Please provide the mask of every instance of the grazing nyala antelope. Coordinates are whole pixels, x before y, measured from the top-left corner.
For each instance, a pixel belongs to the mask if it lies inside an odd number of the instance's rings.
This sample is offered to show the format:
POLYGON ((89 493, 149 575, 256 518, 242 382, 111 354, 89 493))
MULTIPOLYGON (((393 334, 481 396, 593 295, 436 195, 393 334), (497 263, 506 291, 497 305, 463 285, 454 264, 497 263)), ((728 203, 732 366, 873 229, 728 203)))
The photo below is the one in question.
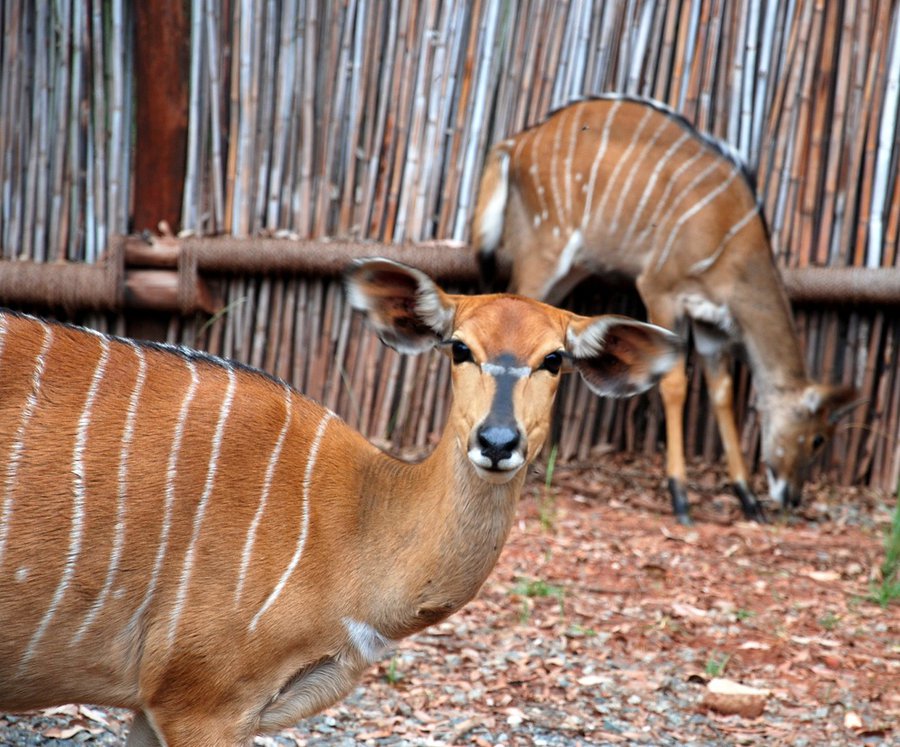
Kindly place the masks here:
MULTIPOLYGON (((851 388, 815 384, 808 378, 783 283, 774 262, 767 228, 748 171, 726 145, 693 129, 684 118, 657 102, 615 95, 574 103, 552 114, 546 121, 495 145, 487 157, 472 227, 472 239, 486 279, 504 271, 510 274, 509 290, 555 304, 587 276, 622 276, 635 283, 652 322, 687 336, 689 326, 704 369, 732 480, 746 518, 764 520, 761 504, 750 489, 733 411, 730 348, 740 343, 746 351, 758 395, 762 421, 762 459, 766 467, 771 498, 785 508, 799 505, 807 468, 855 396, 851 388)), ((681 523, 689 523, 682 419, 687 383, 683 358, 660 383, 667 430, 667 474, 674 512, 681 523)))
POLYGON ((347 272, 346 287, 351 304, 365 313, 384 342, 405 353, 419 353, 437 346, 451 358, 454 396, 447 426, 433 454, 419 463, 404 463, 378 450, 331 412, 264 373, 188 349, 125 340, 9 312, 0 313, 0 702, 0 710, 23 710, 69 702, 89 702, 135 709, 128 745, 249 745, 254 735, 288 726, 340 699, 392 643, 446 617, 470 600, 493 568, 511 525, 528 464, 542 447, 560 374, 575 369, 599 394, 626 396, 651 386, 679 357, 680 341, 667 330, 618 316, 584 317, 512 295, 464 296, 445 294, 421 271, 380 258, 357 263, 347 272))

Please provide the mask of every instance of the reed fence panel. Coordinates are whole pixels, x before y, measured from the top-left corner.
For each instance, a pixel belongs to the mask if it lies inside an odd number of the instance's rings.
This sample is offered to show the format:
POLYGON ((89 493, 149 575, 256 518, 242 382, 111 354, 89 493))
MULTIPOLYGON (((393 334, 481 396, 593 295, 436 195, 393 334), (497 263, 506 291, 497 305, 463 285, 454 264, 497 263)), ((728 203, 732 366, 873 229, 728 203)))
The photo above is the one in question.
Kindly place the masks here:
MULTIPOLYGON (((652 97, 667 103, 705 131, 731 143, 756 173, 778 263, 784 267, 897 267, 900 217, 900 8, 891 0, 828 2, 813 0, 622 0, 600 3, 583 0, 406 0, 329 2, 320 0, 192 0, 186 174, 181 190, 181 234, 399 241, 466 240, 481 166, 489 144, 545 117, 548 112, 578 97, 613 91, 652 97)), ((123 0, 6 0, 1 8, 0 101, 0 247, 4 259, 96 261, 114 234, 127 232, 133 211, 134 97, 131 5, 123 0)), ((405 360, 379 345, 351 318, 337 284, 327 277, 220 277, 224 312, 214 318, 171 316, 167 338, 265 367, 322 400, 375 439, 398 450, 425 448, 445 418, 447 365, 436 356, 405 360)), ((867 402, 840 431, 819 470, 835 480, 892 488, 900 477, 900 320, 890 307, 799 305, 795 312, 813 376, 857 385, 867 402)), ((575 383, 561 396, 561 455, 584 460, 608 448, 653 451, 661 448, 661 413, 656 392, 629 403, 599 402, 575 383)), ((692 454, 712 460, 720 448, 694 366, 686 440, 692 454)), ((642 312, 635 295, 594 285, 570 300, 580 309, 642 312)), ((759 427, 748 373, 741 367, 737 379, 745 450, 755 455, 759 427)), ((123 317, 93 314, 89 324, 122 331, 123 317)))

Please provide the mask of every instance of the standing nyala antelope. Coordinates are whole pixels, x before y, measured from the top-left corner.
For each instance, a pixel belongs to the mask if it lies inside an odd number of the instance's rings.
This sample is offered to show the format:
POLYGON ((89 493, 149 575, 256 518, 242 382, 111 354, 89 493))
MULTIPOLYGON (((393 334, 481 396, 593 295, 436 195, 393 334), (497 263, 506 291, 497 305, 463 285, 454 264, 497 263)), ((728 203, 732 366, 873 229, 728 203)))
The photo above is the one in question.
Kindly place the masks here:
MULTIPOLYGON (((753 183, 741 162, 725 145, 696 131, 680 116, 659 103, 616 95, 570 104, 539 124, 495 145, 487 157, 472 226, 472 238, 484 274, 490 281, 499 269, 510 273, 510 291, 556 304, 588 275, 620 275, 634 281, 652 322, 687 336, 689 326, 702 363, 732 479, 746 518, 764 520, 761 504, 751 491, 733 412, 729 349, 739 343, 745 348, 757 390, 762 421, 762 454, 772 498, 785 508, 798 505, 808 467, 855 395, 851 389, 813 383, 807 375, 785 290, 773 259, 767 227, 756 198, 753 183)), ((674 512, 680 522, 689 523, 683 436, 683 411, 688 385, 683 358, 661 381, 667 436, 667 474, 674 512)))
POLYGON ((286 727, 340 699, 394 642, 444 618, 471 600, 495 564, 510 528, 528 464, 542 448, 560 373, 574 369, 599 393, 622 397, 646 389, 677 360, 681 341, 666 330, 619 316, 584 317, 512 295, 462 296, 446 294, 419 270, 385 260, 357 262, 345 277, 351 305, 365 312, 385 344, 413 354, 438 347, 452 359, 453 402, 443 437, 429 458, 408 464, 382 453, 328 410, 303 397, 284 383, 250 368, 182 348, 124 340, 8 312, 0 314, 0 653, 0 710, 23 710, 69 702, 91 702, 135 709, 128 745, 248 745, 255 734, 286 727))

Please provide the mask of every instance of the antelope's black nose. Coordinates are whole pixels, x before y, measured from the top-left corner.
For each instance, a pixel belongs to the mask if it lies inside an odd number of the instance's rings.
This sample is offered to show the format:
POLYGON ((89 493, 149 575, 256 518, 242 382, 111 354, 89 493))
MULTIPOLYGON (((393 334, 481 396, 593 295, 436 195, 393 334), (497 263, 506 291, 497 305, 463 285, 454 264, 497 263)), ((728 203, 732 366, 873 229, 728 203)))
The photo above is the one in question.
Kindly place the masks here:
POLYGON ((491 461, 492 467, 496 469, 501 461, 510 458, 519 445, 520 435, 517 429, 508 426, 492 425, 485 425, 478 429, 477 439, 483 455, 491 461))

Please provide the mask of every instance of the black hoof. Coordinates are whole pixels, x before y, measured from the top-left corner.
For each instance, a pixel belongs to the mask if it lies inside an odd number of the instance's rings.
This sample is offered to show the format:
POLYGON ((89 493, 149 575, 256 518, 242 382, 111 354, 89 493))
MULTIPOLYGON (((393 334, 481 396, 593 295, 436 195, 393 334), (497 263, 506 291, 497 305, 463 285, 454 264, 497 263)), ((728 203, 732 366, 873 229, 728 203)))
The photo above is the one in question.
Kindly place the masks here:
POLYGON ((682 482, 675 478, 668 478, 668 488, 670 492, 673 512, 677 521, 684 526, 692 526, 693 522, 690 517, 689 512, 689 504, 686 490, 682 482))
POLYGON ((744 515, 747 520, 763 524, 769 523, 766 514, 760 501, 748 487, 744 482, 736 482, 734 485, 735 492, 739 498, 744 515))

